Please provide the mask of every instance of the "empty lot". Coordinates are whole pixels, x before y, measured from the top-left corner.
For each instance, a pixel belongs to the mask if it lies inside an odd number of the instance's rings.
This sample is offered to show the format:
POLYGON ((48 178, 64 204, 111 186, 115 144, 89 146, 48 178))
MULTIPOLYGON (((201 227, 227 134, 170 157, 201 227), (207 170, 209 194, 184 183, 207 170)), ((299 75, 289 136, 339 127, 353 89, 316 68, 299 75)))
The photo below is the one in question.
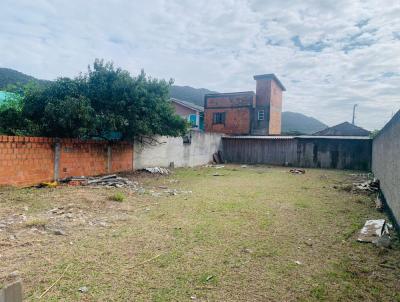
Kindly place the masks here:
POLYGON ((291 175, 286 168, 226 166, 225 168, 204 167, 174 170, 173 175, 158 177, 135 174, 128 177, 139 182, 145 190, 134 192, 127 189, 117 189, 62 186, 55 188, 0 189, 0 268, 1 283, 6 283, 12 271, 23 279, 26 301, 36 301, 50 286, 55 285, 40 299, 44 301, 321 301, 400 301, 400 250, 397 238, 392 249, 381 249, 369 244, 362 244, 355 241, 357 233, 367 219, 386 217, 374 209, 373 197, 351 193, 334 187, 352 183, 355 176, 349 172, 325 170, 309 170, 303 175, 291 175), (123 196, 123 201, 111 200, 123 196), (87 291, 79 292, 85 286, 87 291))

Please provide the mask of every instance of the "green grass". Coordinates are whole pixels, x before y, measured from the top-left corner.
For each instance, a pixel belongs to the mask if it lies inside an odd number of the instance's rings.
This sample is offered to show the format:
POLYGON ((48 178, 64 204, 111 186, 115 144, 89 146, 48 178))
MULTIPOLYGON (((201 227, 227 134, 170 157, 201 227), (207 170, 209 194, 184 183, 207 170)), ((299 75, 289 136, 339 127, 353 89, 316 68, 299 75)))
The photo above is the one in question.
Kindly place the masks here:
POLYGON ((8 240, 8 233, 0 232, 0 243, 8 247, 1 255, 0 277, 17 269, 21 272, 27 301, 34 301, 69 267, 62 279, 46 294, 44 301, 190 301, 193 296, 199 301, 399 301, 400 250, 397 241, 393 249, 383 251, 371 245, 357 243, 354 237, 366 219, 385 217, 383 213, 375 212, 373 198, 333 188, 333 184, 349 182, 350 172, 308 169, 305 175, 290 175, 286 169, 261 166, 242 167, 229 165, 222 169, 208 168, 176 169, 174 174, 167 177, 143 177, 137 180, 148 190, 157 190, 160 185, 179 190, 192 190, 192 194, 164 195, 157 197, 146 194, 141 195, 122 189, 118 190, 62 187, 55 189, 4 189, 0 195, 0 219, 27 210, 28 221, 40 218, 50 209, 71 204, 73 219, 52 218, 51 222, 66 229, 67 236, 42 235, 38 233, 21 233, 18 224, 13 232, 18 233, 18 245, 8 240), (124 195, 123 202, 115 202, 109 198, 118 194, 124 195), (390 269, 379 266, 383 261, 398 268, 390 269), (77 291, 81 286, 88 286, 89 292, 82 294, 77 291), (108 228, 95 223, 99 220, 107 222, 108 228), (224 176, 212 177, 216 171, 224 176))
POLYGON ((122 192, 117 192, 115 193, 109 197, 110 200, 118 202, 122 202, 124 201, 126 197, 125 196, 122 192))

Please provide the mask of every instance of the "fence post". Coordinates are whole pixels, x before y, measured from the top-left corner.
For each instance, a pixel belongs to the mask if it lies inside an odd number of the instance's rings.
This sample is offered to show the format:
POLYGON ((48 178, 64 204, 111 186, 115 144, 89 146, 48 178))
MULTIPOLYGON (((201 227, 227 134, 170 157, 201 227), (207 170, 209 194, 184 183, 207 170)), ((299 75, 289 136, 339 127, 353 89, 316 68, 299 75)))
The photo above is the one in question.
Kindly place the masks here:
POLYGON ((61 149, 61 145, 60 142, 56 142, 55 145, 54 150, 55 154, 54 161, 54 181, 57 181, 59 178, 59 165, 61 149))

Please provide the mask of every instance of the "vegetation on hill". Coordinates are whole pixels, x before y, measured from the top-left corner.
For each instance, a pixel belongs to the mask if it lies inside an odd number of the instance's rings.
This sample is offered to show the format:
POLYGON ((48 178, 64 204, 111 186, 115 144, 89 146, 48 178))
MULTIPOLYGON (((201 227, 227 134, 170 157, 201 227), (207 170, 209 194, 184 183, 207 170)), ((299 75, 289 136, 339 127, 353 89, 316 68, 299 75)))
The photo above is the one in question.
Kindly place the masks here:
POLYGON ((179 86, 173 85, 175 86, 171 86, 170 93, 171 97, 174 98, 190 102, 195 104, 199 106, 204 106, 204 94, 217 93, 203 88, 198 89, 188 86, 179 86))
POLYGON ((311 134, 324 129, 328 127, 327 125, 312 117, 307 116, 300 113, 290 112, 282 112, 282 133, 285 134, 290 135, 311 134))
POLYGON ((48 83, 49 83, 49 81, 43 80, 38 79, 15 70, 7 68, 0 68, 0 90, 12 90, 16 88, 16 87, 20 88, 24 86, 29 83, 34 83, 40 85, 44 85, 48 83))
POLYGON ((150 78, 143 72, 134 78, 126 71, 114 67, 112 63, 105 63, 101 60, 96 60, 86 74, 73 78, 60 78, 46 85, 29 84, 20 98, 6 101, 0 109, 0 131, 5 134, 16 135, 30 135, 60 137, 81 138, 98 137, 107 138, 118 132, 118 138, 125 139, 131 139, 142 136, 164 135, 175 136, 183 135, 186 131, 187 125, 185 121, 175 114, 169 102, 169 90, 172 82, 150 78))

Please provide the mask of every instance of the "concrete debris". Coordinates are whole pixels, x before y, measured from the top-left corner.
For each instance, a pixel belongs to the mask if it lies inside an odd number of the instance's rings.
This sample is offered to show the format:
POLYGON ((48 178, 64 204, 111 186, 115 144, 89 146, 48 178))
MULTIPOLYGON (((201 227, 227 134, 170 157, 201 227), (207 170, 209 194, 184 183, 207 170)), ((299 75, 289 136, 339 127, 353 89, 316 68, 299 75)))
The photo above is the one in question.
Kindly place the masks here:
POLYGON ((293 174, 305 174, 305 169, 301 169, 293 168, 294 169, 290 169, 289 172, 293 174))
POLYGON ((385 220, 386 219, 377 219, 375 220, 367 220, 365 224, 361 230, 357 239, 357 241, 361 242, 372 243, 376 244, 378 246, 390 246, 390 243, 388 244, 388 240, 390 242, 390 239, 389 228, 385 220))
POLYGON ((217 169, 221 169, 225 167, 224 165, 214 165, 214 168, 217 169))
POLYGON ((23 300, 23 295, 22 284, 21 280, 17 280, 16 282, 9 284, 4 287, 0 289, 0 301, 3 302, 22 302, 23 300))
POLYGON ((79 292, 84 293, 88 292, 89 289, 85 286, 81 287, 78 289, 79 292))
POLYGON ((151 167, 147 168, 143 169, 143 170, 148 172, 152 174, 169 175, 171 173, 169 169, 160 167, 151 167))
POLYGON ((61 181, 69 185, 78 186, 76 185, 85 186, 100 186, 112 188, 112 187, 123 188, 129 188, 138 191, 139 189, 139 183, 135 181, 132 181, 126 178, 117 176, 116 174, 111 174, 113 175, 108 175, 96 177, 87 177, 83 176, 79 177, 74 177, 66 178, 61 181))
POLYGON ((386 248, 390 248, 391 246, 391 239, 389 235, 385 233, 380 237, 379 237, 372 242, 373 243, 378 247, 386 248))
POLYGON ((375 208, 379 211, 383 211, 383 202, 381 197, 380 194, 378 194, 375 201, 375 208))
POLYGON ((241 168, 247 168, 249 166, 245 165, 241 165, 241 168))
POLYGON ((375 179, 374 180, 370 180, 360 183, 354 183, 353 186, 353 191, 364 192, 368 193, 372 193, 379 192, 380 186, 379 180, 375 179))

